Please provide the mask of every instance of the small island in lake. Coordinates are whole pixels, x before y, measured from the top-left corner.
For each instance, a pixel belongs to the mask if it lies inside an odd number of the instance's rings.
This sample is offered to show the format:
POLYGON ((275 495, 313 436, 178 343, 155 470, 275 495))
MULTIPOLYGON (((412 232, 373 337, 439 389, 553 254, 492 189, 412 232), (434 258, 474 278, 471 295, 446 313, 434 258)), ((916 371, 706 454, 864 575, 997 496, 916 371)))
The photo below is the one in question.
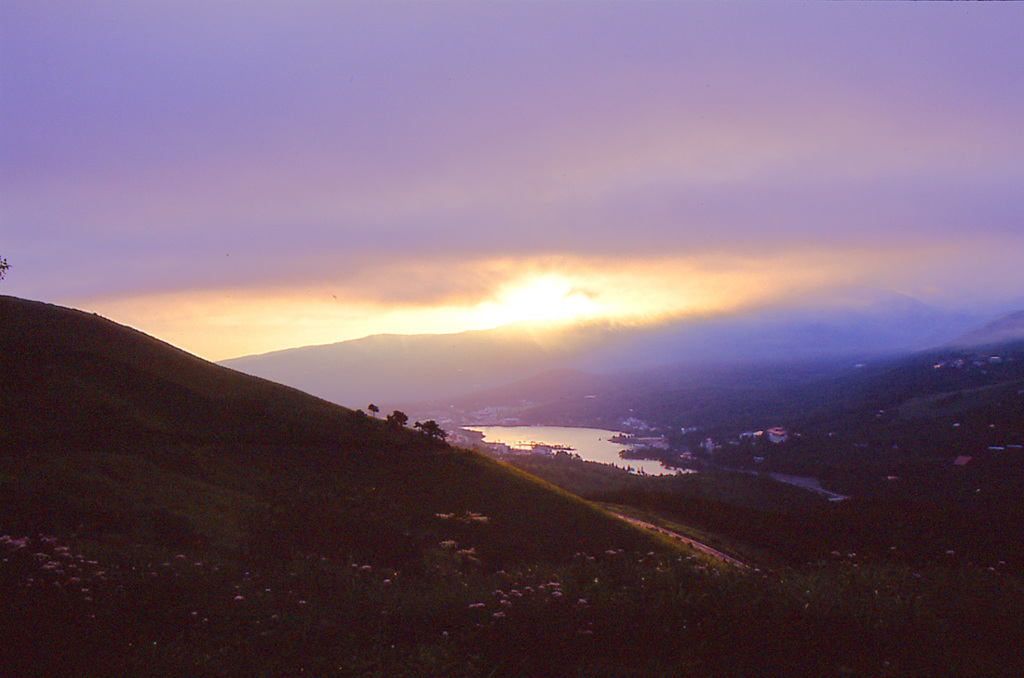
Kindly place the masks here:
POLYGON ((645 445, 634 445, 619 451, 619 457, 626 460, 646 460, 657 461, 667 468, 689 468, 695 461, 688 451, 681 452, 666 447, 645 445))

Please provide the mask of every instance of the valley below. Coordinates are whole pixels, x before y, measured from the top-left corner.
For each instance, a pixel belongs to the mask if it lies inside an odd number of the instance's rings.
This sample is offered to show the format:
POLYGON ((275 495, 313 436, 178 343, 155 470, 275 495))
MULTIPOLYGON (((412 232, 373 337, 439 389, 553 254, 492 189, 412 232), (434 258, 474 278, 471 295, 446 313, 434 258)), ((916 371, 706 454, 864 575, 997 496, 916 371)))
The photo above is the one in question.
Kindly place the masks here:
POLYGON ((1014 343, 874 360, 704 367, 602 377, 563 371, 458 400, 407 406, 388 417, 342 407, 290 387, 211 364, 124 326, 79 311, 0 296, 0 452, 0 628, 8 676, 297 676, 658 676, 1019 676, 1024 654, 1024 466, 1020 462, 1024 350, 1014 343), (651 456, 686 455, 685 473, 659 472, 617 452, 642 446, 651 456), (514 429, 477 426, 470 414, 488 409, 493 416, 541 426, 514 429), (472 447, 485 441, 544 445, 542 455, 472 447), (436 421, 447 432, 444 440, 410 422, 436 421), (590 458, 589 444, 605 443, 613 459, 590 458), (832 502, 818 488, 847 497, 832 502))

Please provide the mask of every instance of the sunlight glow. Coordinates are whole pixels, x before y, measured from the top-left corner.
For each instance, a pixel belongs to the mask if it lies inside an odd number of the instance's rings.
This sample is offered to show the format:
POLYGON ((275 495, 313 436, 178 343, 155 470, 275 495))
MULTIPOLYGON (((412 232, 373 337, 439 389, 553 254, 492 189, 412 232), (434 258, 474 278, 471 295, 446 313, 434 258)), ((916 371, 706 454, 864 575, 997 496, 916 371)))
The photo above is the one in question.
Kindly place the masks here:
MULTIPOLYGON (((898 282, 891 271, 912 271, 906 251, 897 247, 888 252, 847 247, 838 252, 813 248, 758 257, 735 255, 628 259, 620 258, 560 258, 442 262, 433 267, 378 267, 387 277, 362 276, 357 286, 343 279, 324 283, 250 289, 218 287, 71 300, 70 305, 100 314, 153 335, 207 359, 217 360, 314 344, 326 344, 378 334, 441 334, 486 330, 515 323, 530 323, 546 327, 592 321, 643 325, 688 315, 723 312, 784 301, 830 285, 859 283, 898 282)), ((951 249, 936 245, 930 261, 949 262, 951 249)), ((966 253, 962 244, 954 251, 961 261, 966 253)))
POLYGON ((600 315, 604 309, 585 291, 574 287, 568 280, 556 275, 544 275, 523 283, 518 281, 503 288, 499 293, 498 300, 483 303, 479 308, 481 323, 490 326, 497 326, 523 321, 546 322, 566 322, 600 315))

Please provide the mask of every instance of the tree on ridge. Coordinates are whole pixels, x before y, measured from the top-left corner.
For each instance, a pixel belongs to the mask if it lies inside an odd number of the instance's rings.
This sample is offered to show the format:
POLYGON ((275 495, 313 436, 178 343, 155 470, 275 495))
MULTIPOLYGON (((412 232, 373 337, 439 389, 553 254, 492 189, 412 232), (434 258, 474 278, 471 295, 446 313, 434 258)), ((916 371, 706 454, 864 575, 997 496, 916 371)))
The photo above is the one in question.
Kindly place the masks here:
POLYGON ((441 441, 445 440, 448 434, 435 420, 429 420, 425 422, 421 422, 417 421, 413 426, 429 437, 441 441))
POLYGON ((396 409, 392 414, 387 415, 386 420, 388 423, 399 427, 404 426, 408 421, 408 416, 404 413, 396 409))

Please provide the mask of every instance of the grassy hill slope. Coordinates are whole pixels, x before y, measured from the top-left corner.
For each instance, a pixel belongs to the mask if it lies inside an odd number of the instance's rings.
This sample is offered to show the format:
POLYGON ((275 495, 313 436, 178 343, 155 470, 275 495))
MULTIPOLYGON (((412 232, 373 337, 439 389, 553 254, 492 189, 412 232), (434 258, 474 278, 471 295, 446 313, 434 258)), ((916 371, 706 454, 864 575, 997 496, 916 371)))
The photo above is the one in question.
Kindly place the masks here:
POLYGON ((0 379, 5 393, 0 408, 4 526, 104 535, 129 535, 135 541, 181 547, 240 549, 253 556, 272 547, 411 562, 449 535, 435 514, 474 512, 490 519, 487 543, 476 544, 481 561, 497 563, 519 559, 564 559, 584 545, 637 544, 646 538, 572 497, 474 453, 455 450, 418 434, 331 404, 295 390, 208 363, 143 334, 89 314, 3 296, 0 300, 0 379))
POLYGON ((148 448, 160 444, 204 443, 307 442, 345 444, 356 440, 356 422, 351 413, 279 385, 216 366, 131 329, 79 311, 2 296, 0 300, 0 365, 5 393, 2 413, 5 425, 0 442, 9 453, 57 448, 108 449, 131 444, 148 448))

